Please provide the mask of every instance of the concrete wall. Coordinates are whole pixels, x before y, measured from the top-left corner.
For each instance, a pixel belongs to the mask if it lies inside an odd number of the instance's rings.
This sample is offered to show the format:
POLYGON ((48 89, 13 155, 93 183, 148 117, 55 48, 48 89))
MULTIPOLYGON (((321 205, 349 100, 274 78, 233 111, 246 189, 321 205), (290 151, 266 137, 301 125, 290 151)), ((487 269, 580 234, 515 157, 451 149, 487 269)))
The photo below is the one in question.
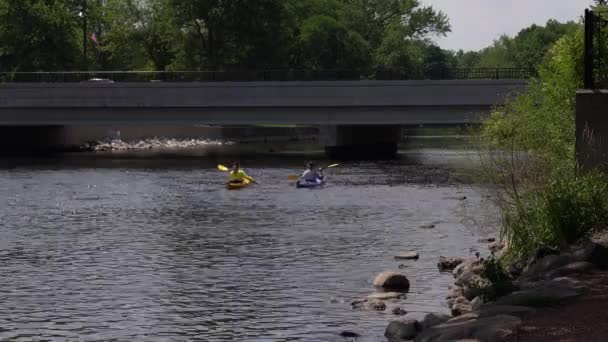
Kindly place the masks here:
POLYGON ((608 162, 608 90, 584 90, 577 92, 576 98, 576 155, 580 165, 585 170, 590 170, 596 167, 601 167, 607 170, 608 162))
POLYGON ((469 80, 465 81, 347 81, 325 82, 265 82, 171 83, 58 84, 14 83, 0 84, 0 125, 90 125, 139 124, 179 125, 186 124, 390 124, 461 124, 479 121, 479 115, 487 113, 492 106, 503 103, 508 96, 525 89, 526 83, 522 80, 496 80, 482 81, 469 80))

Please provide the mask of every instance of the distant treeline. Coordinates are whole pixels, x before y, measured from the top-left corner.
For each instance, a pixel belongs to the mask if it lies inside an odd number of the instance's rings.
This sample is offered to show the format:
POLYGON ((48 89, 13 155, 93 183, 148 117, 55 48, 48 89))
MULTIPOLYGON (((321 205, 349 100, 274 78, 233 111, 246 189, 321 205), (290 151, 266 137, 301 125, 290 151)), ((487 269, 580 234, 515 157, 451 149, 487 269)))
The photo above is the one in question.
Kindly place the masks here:
POLYGON ((445 14, 415 0, 100 0, 0 0, 0 71, 135 70, 223 70, 268 69, 358 70, 385 69, 414 73, 429 69, 464 67, 512 67, 531 68, 537 65, 554 42, 566 33, 576 29, 578 24, 549 21, 546 26, 533 26, 523 30, 514 38, 503 36, 494 45, 479 52, 447 51, 436 46, 434 39, 450 32, 449 20, 445 14))

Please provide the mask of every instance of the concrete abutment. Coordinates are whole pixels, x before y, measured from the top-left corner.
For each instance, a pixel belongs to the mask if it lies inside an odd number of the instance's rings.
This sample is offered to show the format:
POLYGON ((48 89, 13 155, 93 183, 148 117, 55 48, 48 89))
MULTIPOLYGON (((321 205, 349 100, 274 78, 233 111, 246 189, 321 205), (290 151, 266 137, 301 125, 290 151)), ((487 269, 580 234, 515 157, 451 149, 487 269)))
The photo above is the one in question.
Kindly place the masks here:
POLYGON ((339 126, 324 126, 320 129, 321 141, 325 146, 325 151, 329 158, 336 159, 387 159, 394 158, 397 153, 398 144, 401 137, 401 126, 397 125, 341 125, 339 126))
POLYGON ((599 167, 605 171, 608 170, 608 90, 583 90, 576 93, 576 156, 580 167, 584 170, 588 171, 599 167))

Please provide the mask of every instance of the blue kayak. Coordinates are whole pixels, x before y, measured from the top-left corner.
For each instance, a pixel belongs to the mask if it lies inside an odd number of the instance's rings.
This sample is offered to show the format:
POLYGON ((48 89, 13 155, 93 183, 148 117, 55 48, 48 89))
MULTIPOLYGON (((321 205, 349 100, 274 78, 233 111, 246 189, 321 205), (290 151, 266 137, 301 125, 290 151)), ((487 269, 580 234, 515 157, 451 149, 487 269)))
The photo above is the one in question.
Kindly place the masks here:
POLYGON ((320 187, 324 185, 326 181, 325 177, 320 177, 322 178, 317 178, 316 181, 305 181, 301 180, 297 181, 296 186, 298 188, 315 188, 320 187))

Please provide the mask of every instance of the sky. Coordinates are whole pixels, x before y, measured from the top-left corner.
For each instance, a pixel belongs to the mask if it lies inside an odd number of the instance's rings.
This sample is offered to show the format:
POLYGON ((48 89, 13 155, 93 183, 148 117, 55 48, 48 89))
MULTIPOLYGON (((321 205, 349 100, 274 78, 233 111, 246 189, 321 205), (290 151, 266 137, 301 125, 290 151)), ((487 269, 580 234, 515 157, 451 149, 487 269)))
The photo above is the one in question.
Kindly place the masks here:
POLYGON ((556 19, 560 21, 577 20, 584 15, 584 9, 589 7, 594 0, 419 0, 422 4, 431 6, 446 13, 449 17, 452 30, 447 36, 435 39, 439 46, 445 49, 456 50, 480 50, 490 45, 502 34, 514 35, 522 29, 533 24, 544 24, 550 19, 556 19))

